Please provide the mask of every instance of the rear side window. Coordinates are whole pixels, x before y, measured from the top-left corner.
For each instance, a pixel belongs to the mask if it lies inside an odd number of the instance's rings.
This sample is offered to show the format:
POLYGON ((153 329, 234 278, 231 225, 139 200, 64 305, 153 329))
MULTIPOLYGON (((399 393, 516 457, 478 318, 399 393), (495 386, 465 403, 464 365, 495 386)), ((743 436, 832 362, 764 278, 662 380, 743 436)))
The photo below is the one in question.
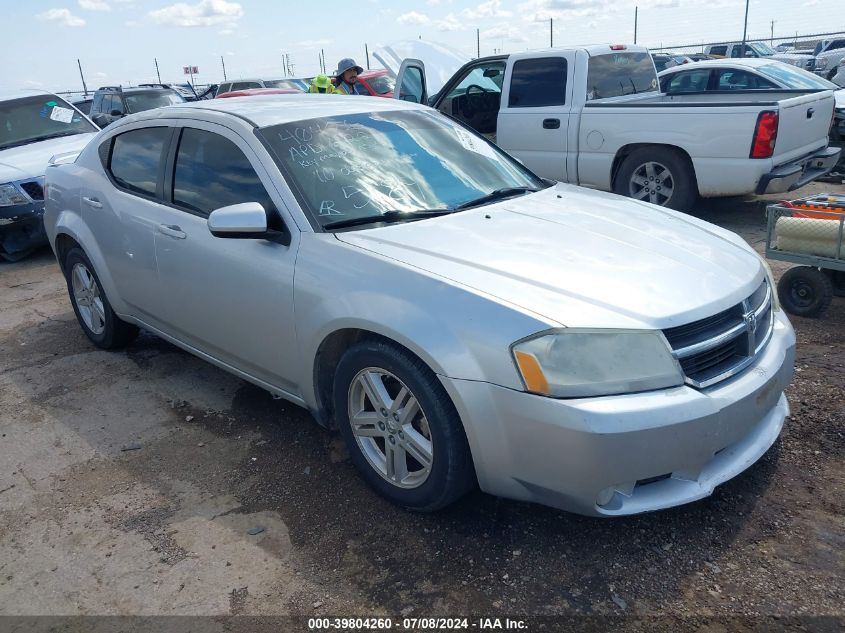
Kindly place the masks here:
POLYGON ((543 58, 520 60, 515 63, 512 72, 509 99, 508 103, 509 107, 537 107, 561 105, 566 104, 567 63, 565 59, 560 57, 543 58))
POLYGON ((274 207, 266 190, 248 159, 233 142, 215 133, 185 127, 182 133, 176 157, 172 194, 174 204, 207 216, 213 209, 245 202, 260 202, 268 212, 274 207))
POLYGON ((726 56, 727 52, 727 48, 726 44, 721 46, 715 46, 711 47, 709 54, 716 56, 726 56))
POLYGON ((170 137, 170 129, 165 127, 156 127, 133 130, 119 135, 114 138, 109 166, 109 171, 118 185, 131 191, 155 197, 163 156, 163 151, 170 137))
POLYGON ((231 87, 230 91, 237 91, 241 90, 257 88, 261 88, 263 86, 257 82, 236 82, 231 87))

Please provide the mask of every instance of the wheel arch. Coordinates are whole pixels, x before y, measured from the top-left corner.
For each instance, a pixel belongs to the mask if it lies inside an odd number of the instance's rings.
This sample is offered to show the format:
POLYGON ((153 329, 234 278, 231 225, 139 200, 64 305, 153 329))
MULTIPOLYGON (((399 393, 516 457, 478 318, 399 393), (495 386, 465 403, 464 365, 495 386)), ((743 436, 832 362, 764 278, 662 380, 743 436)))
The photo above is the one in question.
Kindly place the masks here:
POLYGON ((623 146, 618 149, 611 166, 611 172, 610 176, 611 190, 615 191, 617 183, 617 178, 622 165, 625 159, 635 151, 647 148, 658 148, 671 150, 679 154, 688 164, 692 172, 696 195, 699 194, 698 180, 694 163, 688 151, 681 147, 673 144, 651 143, 643 143, 630 143, 623 146))

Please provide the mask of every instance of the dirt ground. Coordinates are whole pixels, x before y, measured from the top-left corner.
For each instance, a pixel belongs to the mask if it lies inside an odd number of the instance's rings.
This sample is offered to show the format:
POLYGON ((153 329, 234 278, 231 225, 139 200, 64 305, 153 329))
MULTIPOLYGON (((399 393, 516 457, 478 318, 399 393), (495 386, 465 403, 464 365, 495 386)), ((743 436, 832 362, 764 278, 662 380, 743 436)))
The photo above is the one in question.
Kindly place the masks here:
MULTIPOLYGON (((845 439, 845 298, 836 298, 823 320, 792 319, 798 338, 796 377, 788 392, 793 413, 779 441, 753 468, 719 488, 711 498, 673 510, 625 519, 593 519, 474 493, 443 513, 420 516, 395 508, 371 492, 354 471, 339 437, 318 427, 309 414, 146 333, 120 354, 98 351, 86 339, 75 320, 57 264, 48 248, 20 263, 0 265, 0 615, 390 615, 394 616, 487 615, 761 616, 845 616, 845 439)), ((702 202, 694 214, 736 231, 762 252, 765 229, 762 198, 702 202)), ((844 186, 814 185, 810 190, 845 190, 844 186)))

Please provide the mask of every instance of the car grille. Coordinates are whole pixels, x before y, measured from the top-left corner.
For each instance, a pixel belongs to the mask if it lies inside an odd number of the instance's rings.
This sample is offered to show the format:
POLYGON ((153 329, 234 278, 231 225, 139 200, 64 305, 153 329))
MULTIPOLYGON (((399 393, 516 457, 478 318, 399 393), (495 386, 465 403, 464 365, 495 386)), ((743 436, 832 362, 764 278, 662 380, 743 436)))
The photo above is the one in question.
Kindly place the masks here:
POLYGON ((743 301, 720 313, 692 323, 664 330, 664 334, 683 370, 688 384, 702 389, 735 375, 751 364, 769 340, 773 328, 772 297, 768 282, 764 281, 755 292, 743 301))
POLYGON ((27 182, 20 183, 20 186, 32 200, 39 201, 44 199, 43 187, 41 183, 37 181, 29 181, 27 182))

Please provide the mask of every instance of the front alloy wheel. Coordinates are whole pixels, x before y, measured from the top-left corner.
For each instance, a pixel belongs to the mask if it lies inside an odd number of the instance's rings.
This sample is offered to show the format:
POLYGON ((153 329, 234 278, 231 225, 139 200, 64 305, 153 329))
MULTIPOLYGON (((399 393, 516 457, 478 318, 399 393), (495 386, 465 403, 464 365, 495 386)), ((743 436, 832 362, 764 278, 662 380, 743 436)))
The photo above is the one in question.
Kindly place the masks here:
POLYGON ((432 438, 428 420, 417 399, 408 387, 392 373, 377 367, 367 367, 359 372, 353 380, 348 393, 348 413, 352 432, 361 451, 371 467, 392 484, 401 488, 416 488, 425 482, 431 471, 433 460, 432 438))

